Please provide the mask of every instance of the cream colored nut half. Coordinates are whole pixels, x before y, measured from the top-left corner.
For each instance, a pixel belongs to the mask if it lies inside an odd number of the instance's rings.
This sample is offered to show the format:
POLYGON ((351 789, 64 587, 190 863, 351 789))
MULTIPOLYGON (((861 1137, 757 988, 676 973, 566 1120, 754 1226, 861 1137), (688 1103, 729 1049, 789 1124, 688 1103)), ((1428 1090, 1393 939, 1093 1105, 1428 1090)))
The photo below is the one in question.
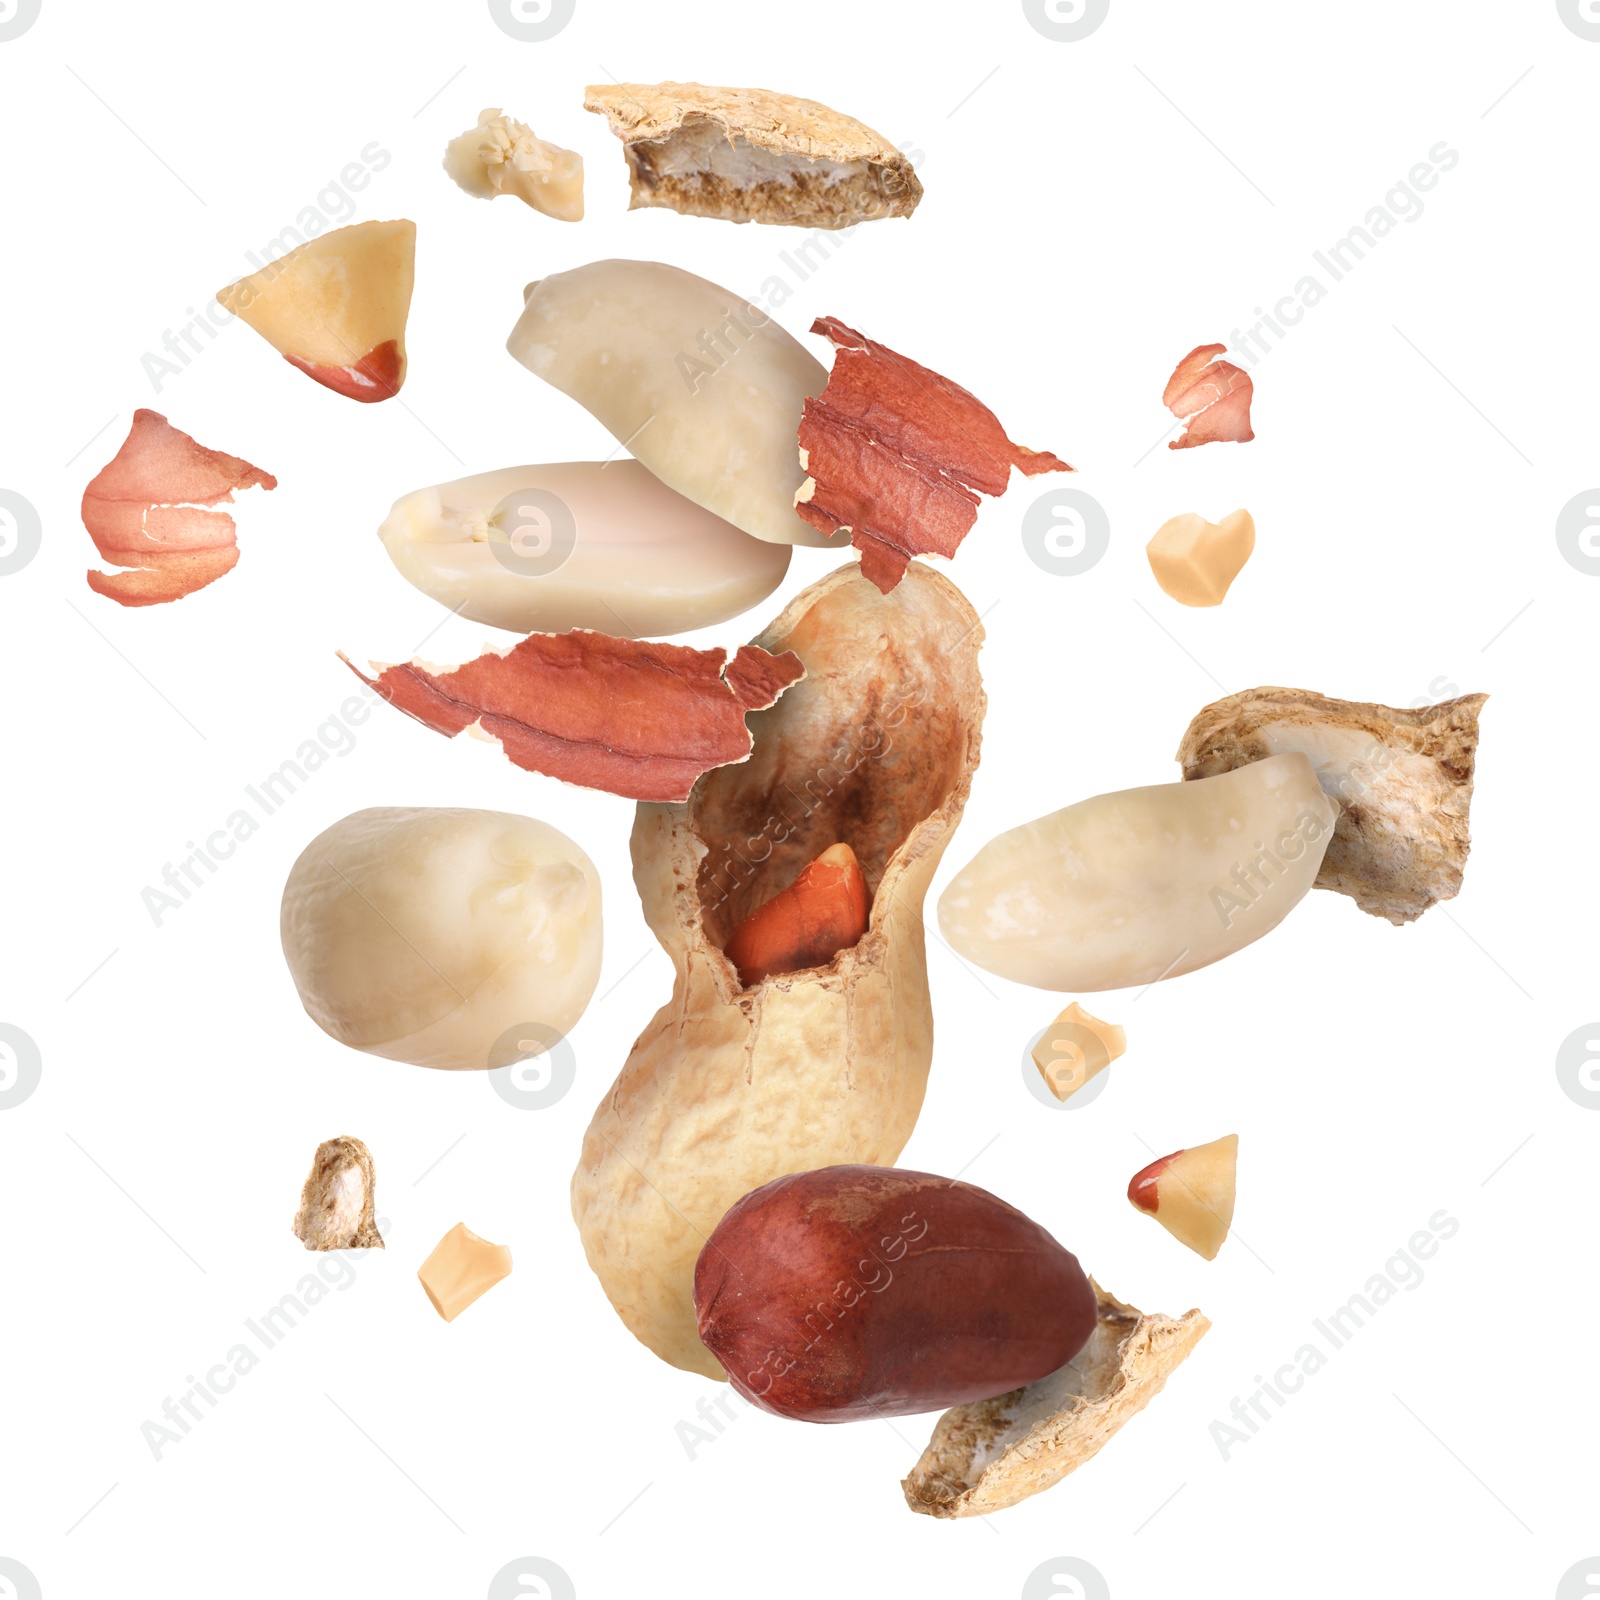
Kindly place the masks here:
MULTIPOLYGON (((606 259, 545 278, 527 287, 525 308, 508 341, 509 350, 523 365, 589 410, 644 466, 681 494, 757 538, 783 544, 823 545, 830 542, 797 516, 793 502, 805 479, 795 443, 805 400, 825 388, 828 371, 771 317, 716 284, 663 263, 606 259)), ((848 532, 830 541, 848 544, 848 532)))
POLYGON ((415 1065, 446 1069, 489 1069, 493 1049, 506 1031, 531 1025, 563 1035, 580 1019, 597 983, 602 952, 601 887, 594 866, 579 847, 556 829, 531 818, 484 810, 384 807, 355 812, 314 839, 292 867, 281 903, 281 936, 285 957, 306 1011, 329 1035, 354 1048, 415 1065))
POLYGON ((1115 792, 1081 802, 995 837, 951 882, 939 900, 938 919, 946 940, 968 960, 1007 979, 1047 989, 1087 992, 1142 985, 1202 968, 1250 944, 1277 926, 1312 887, 1337 816, 1308 759, 1296 753, 1260 761, 1215 778, 1115 792))
POLYGON ((512 1273, 512 1256, 509 1247, 490 1243, 459 1222, 441 1240, 419 1270, 418 1278, 430 1301, 443 1320, 451 1322, 485 1293, 512 1273))
POLYGON ((665 485, 636 461, 623 460, 504 468, 409 493, 398 500, 377 532, 396 568, 414 586, 465 618, 521 634, 585 629, 636 637, 668 635, 723 622, 759 603, 776 589, 788 569, 791 548, 752 538, 665 485))
POLYGON ((1255 548, 1255 526, 1250 512, 1240 509, 1214 525, 1196 512, 1180 515, 1163 524, 1146 547, 1147 558, 1159 586, 1172 598, 1190 607, 1212 607, 1220 605, 1255 548))
POLYGON ((583 216, 583 160, 578 153, 539 139, 528 125, 502 113, 498 107, 481 111, 478 124, 449 142, 444 159, 445 170, 462 189, 475 197, 491 199, 501 194, 515 195, 533 208, 560 221, 580 221, 583 216))

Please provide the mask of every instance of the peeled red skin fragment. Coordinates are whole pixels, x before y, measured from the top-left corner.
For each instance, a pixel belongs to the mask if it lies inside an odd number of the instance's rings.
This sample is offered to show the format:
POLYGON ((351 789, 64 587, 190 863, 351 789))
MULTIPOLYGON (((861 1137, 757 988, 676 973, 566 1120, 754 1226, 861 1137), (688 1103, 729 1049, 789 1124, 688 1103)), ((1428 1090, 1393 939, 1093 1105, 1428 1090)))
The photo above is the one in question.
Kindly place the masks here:
POLYGON ((798 434, 801 463, 808 476, 795 498, 798 514, 825 536, 848 530, 861 556, 862 572, 886 594, 899 582, 911 557, 927 553, 952 558, 976 519, 979 492, 997 497, 1005 491, 1013 465, 1028 476, 1075 469, 1050 452, 1036 452, 1011 442, 993 412, 952 381, 871 340, 830 316, 815 320, 810 332, 829 338, 836 351, 831 377, 822 392, 806 400, 798 434))
POLYGON ((359 359, 340 365, 312 362, 285 351, 285 357, 291 364, 321 385, 345 397, 364 403, 373 403, 393 397, 402 386, 406 362, 396 340, 388 340, 359 359))
POLYGON ((1254 384, 1247 372, 1220 358, 1228 348, 1223 343, 1198 347, 1183 358, 1168 381, 1162 403, 1180 419, 1189 419, 1189 426, 1181 437, 1169 442, 1169 449, 1183 449, 1213 442, 1248 442, 1254 439, 1250 413, 1254 384))
POLYGON ((202 446, 152 410, 136 410, 129 435, 115 457, 87 486, 81 505, 81 517, 102 559, 131 571, 115 574, 87 572, 90 589, 125 606, 143 606, 179 600, 213 582, 237 564, 236 527, 230 514, 201 508, 233 502, 234 491, 252 487, 274 490, 277 479, 241 458, 202 446))
POLYGON ((991 1193, 969 1184, 921 1172, 865 1165, 840 1165, 778 1178, 743 1197, 725 1214, 699 1254, 694 1285, 699 1334, 743 1396, 762 1409, 797 1421, 836 1422, 889 1418, 987 1399, 1053 1373, 1077 1356, 1097 1327, 1096 1296, 1077 1259, 1038 1224, 991 1193))
POLYGON ((854 947, 869 928, 871 896, 858 860, 847 843, 833 845, 803 869, 796 879, 744 919, 723 950, 738 971, 741 983, 749 988, 770 975, 829 965, 840 951, 854 947))
POLYGON ((1337 822, 1314 885, 1350 896, 1363 911, 1399 926, 1414 921, 1438 902, 1458 895, 1471 842, 1469 827, 1481 709, 1489 696, 1477 693, 1416 709, 1334 699, 1311 691, 1267 686, 1240 692, 1201 709, 1185 732, 1177 754, 1185 780, 1204 779, 1285 753, 1300 752, 1311 762, 1322 788, 1338 809, 1337 822))
POLYGON ((533 634, 502 654, 493 650, 454 670, 436 671, 419 662, 385 666, 371 679, 345 657, 346 664, 385 699, 425 725, 452 738, 468 728, 497 740, 514 765, 562 780, 641 801, 682 802, 706 770, 747 760, 752 746, 744 714, 772 705, 806 671, 793 651, 774 656, 755 646, 744 646, 730 659, 724 649, 705 650, 576 630, 566 634, 533 634))

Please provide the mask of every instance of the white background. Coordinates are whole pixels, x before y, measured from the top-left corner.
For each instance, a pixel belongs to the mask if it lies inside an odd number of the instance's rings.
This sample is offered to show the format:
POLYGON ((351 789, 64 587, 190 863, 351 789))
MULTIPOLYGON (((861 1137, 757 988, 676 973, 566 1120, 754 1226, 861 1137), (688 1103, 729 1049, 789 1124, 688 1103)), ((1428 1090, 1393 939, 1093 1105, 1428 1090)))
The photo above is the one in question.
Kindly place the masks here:
MULTIPOLYGON (((482 5, 45 3, 33 28, 1 46, 0 482, 42 517, 42 552, 0 585, 5 697, 0 1018, 38 1042, 43 1082, 0 1120, 0 1547, 47 1595, 481 1594, 515 1557, 557 1562, 579 1594, 1018 1594, 1043 1562, 1089 1561, 1114 1595, 1552 1594, 1572 1564, 1597 1555, 1594 1174, 1600 1119, 1557 1084, 1557 1046, 1594 1017, 1593 626, 1600 582, 1558 552, 1557 513, 1599 478, 1593 119, 1600 55, 1545 1, 1424 5, 1125 0, 1081 43, 1045 39, 1015 2, 665 6, 585 0, 556 39, 516 43, 482 5), (1129 1054, 1080 1113, 1047 1110, 1025 1089, 1020 1056, 1062 1000, 973 972, 931 943, 938 1040, 925 1112, 902 1162, 989 1186, 1051 1228, 1109 1288, 1149 1309, 1204 1308, 1216 1326, 1147 1412, 1061 1486, 992 1518, 945 1525, 907 1512, 899 1487, 934 1418, 822 1429, 745 1411, 691 1458, 678 1428, 715 1386, 659 1364, 623 1330, 584 1263, 566 1194, 585 1121, 671 982, 630 883, 627 803, 516 771, 489 745, 447 742, 385 708, 161 928, 139 894, 315 731, 356 686, 336 656, 469 658, 489 631, 448 617, 388 566, 373 531, 400 492, 510 462, 602 457, 611 438, 503 351, 527 279, 611 254, 665 259, 754 296, 801 234, 627 210, 624 158, 582 88, 607 78, 763 85, 823 99, 921 152, 922 209, 852 234, 778 313, 796 335, 829 312, 971 387, 1023 443, 1067 456, 1112 520, 1110 553, 1082 577, 1046 577, 1023 552, 1020 519, 1050 479, 990 504, 949 571, 987 620, 984 764, 937 890, 995 832, 1093 793, 1178 777, 1171 756, 1192 713, 1224 692, 1268 682, 1402 705, 1487 690, 1470 863, 1461 897, 1401 930, 1319 892, 1267 941, 1203 973, 1089 1005, 1128 1028, 1129 1054), (342 1049, 303 1016, 278 949, 277 901, 288 866, 313 834, 360 806, 470 804, 538 815, 581 843, 606 883, 603 995, 573 1033, 579 1082, 552 1110, 515 1111, 479 1075, 428 1073, 342 1049), (155 391, 140 361, 374 141, 392 156, 353 214, 419 224, 410 378, 399 403, 360 408, 313 386, 237 324, 155 391), (89 593, 78 499, 143 404, 282 479, 242 501, 237 571, 180 605, 127 612, 89 593), (288 1230, 312 1149, 336 1132, 371 1144, 390 1239, 158 1463, 139 1429, 315 1265, 288 1230), (1159 394, 1176 358, 1269 310, 1441 140, 1460 162, 1256 370, 1255 444, 1168 453, 1159 394), (589 219, 577 227, 464 197, 439 170, 444 143, 495 103, 586 156, 589 219), (1425 1271, 1226 1461, 1210 1429, 1443 1208, 1460 1223, 1425 1271), (1236 1237, 1207 1265, 1126 1205, 1126 1180, 1153 1155, 1236 1130, 1242 1139, 1236 1237), (1254 511, 1258 550, 1222 609, 1185 611, 1155 588, 1142 545, 1171 514, 1254 511), (425 1303, 414 1268, 457 1219, 515 1251, 514 1277, 449 1327, 425 1303)), ((838 557, 798 550, 783 594, 695 643, 740 642, 838 557)))

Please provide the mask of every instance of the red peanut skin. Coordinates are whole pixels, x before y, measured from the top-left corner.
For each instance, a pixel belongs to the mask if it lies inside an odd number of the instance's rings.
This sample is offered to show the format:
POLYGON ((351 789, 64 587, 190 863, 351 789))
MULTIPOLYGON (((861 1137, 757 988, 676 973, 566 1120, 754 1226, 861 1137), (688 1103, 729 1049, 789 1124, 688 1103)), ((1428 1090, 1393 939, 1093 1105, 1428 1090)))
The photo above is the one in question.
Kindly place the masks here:
POLYGON ((700 1337, 726 1370, 735 1389, 760 1408, 799 1421, 838 1422, 914 1414, 996 1396, 1056 1371, 1080 1352, 1097 1325, 1097 1297, 1077 1260, 1037 1223, 981 1188, 925 1173, 860 1165, 842 1165, 784 1177, 749 1193, 724 1215, 697 1259, 694 1289, 700 1337))
POLYGON ((794 882, 748 916, 725 945, 725 954, 738 970, 741 983, 750 988, 769 975, 828 965, 840 951, 854 947, 869 929, 870 903, 865 876, 854 853, 846 843, 833 846, 805 867, 794 882))

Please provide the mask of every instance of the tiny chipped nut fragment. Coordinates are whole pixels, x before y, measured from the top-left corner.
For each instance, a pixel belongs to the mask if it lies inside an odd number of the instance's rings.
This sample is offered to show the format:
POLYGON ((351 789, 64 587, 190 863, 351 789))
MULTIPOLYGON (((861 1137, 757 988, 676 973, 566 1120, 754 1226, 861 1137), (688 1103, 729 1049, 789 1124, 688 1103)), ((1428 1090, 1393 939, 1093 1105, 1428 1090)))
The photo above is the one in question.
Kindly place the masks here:
POLYGON ((475 1234, 462 1223, 457 1223, 440 1241, 419 1270, 418 1278, 430 1301, 443 1320, 451 1322, 490 1289, 511 1274, 512 1258, 509 1247, 492 1243, 475 1234))
POLYGON ((359 1138, 340 1136, 321 1143, 315 1153, 312 1167, 304 1183, 300 1205, 292 1228, 307 1250, 324 1251, 386 1247, 375 1222, 375 1167, 369 1150, 359 1138))
POLYGON ((492 107, 480 112, 478 124, 449 142, 443 164, 448 175, 467 193, 477 198, 493 199, 502 194, 514 195, 532 208, 558 220, 576 222, 584 217, 582 155, 538 138, 528 125, 492 107))
POLYGON ((1127 1190, 1130 1203, 1142 1213, 1155 1217, 1175 1238, 1208 1261, 1216 1257, 1230 1229, 1235 1205, 1238 1136, 1231 1134, 1206 1144, 1178 1150, 1146 1166, 1131 1179, 1127 1190))
POLYGON ((1254 550, 1255 528, 1251 513, 1241 508, 1213 524, 1197 513, 1188 513, 1172 518, 1161 527, 1147 545, 1146 552, 1153 574, 1163 591, 1179 603, 1193 607, 1212 607, 1220 605, 1254 550))
POLYGON ((1033 1059, 1051 1093, 1063 1102, 1126 1051, 1126 1035, 1123 1027, 1104 1022, 1092 1016, 1077 1002, 1072 1002, 1047 1028, 1033 1049, 1033 1059))

